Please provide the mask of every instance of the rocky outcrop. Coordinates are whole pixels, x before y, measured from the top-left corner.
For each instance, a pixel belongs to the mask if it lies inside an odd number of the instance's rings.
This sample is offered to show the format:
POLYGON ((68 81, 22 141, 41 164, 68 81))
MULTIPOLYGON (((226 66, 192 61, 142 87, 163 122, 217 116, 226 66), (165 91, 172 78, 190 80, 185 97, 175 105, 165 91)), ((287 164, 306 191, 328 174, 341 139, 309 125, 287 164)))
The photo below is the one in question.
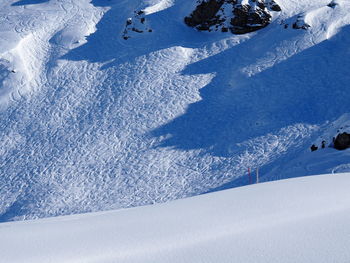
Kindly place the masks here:
POLYGON ((311 27, 310 26, 310 25, 306 23, 305 18, 304 16, 298 16, 296 20, 292 25, 292 28, 295 29, 302 29, 306 30, 311 27))
POLYGON ((270 23, 271 19, 271 15, 266 11, 260 8, 256 8, 255 10, 252 10, 252 7, 248 5, 238 5, 233 10, 234 18, 231 19, 231 23, 232 27, 230 28, 232 33, 237 34, 242 34, 252 32, 262 28, 266 26, 270 23))
POLYGON ((231 32, 235 34, 242 34, 252 32, 265 27, 271 22, 271 12, 277 12, 281 11, 280 6, 273 0, 250 0, 243 3, 242 0, 203 0, 198 5, 194 11, 189 16, 185 18, 185 23, 189 26, 193 27, 201 31, 214 31, 231 32))
POLYGON ((123 32, 122 39, 127 40, 132 37, 133 34, 138 34, 146 32, 150 32, 149 33, 153 31, 148 24, 146 20, 145 12, 143 10, 139 10, 134 12, 134 16, 127 19, 127 20, 125 24, 125 28, 123 32))
POLYGON ((334 141, 334 148, 340 150, 344 150, 348 148, 350 148, 350 134, 349 134, 345 132, 344 133, 338 134, 334 141))
POLYGON ((185 18, 185 22, 188 26, 195 27, 199 30, 209 30, 210 27, 220 23, 220 18, 217 14, 224 3, 224 1, 218 0, 210 0, 208 1, 204 1, 198 5, 196 9, 194 10, 190 16, 185 18))

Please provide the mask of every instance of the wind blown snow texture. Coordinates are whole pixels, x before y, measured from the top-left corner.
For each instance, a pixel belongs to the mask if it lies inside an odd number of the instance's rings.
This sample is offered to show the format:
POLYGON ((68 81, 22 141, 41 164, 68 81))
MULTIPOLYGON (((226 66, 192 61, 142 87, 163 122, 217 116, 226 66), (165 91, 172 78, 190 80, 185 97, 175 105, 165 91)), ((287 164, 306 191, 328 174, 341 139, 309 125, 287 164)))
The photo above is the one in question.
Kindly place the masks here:
POLYGON ((262 180, 269 180, 349 169, 348 152, 339 153, 330 149, 309 153, 310 144, 326 139, 328 143, 347 120, 349 93, 345 91, 349 82, 350 50, 350 3, 339 0, 334 8, 328 7, 329 1, 293 0, 279 2, 283 10, 270 26, 258 32, 241 36, 218 33, 200 33, 186 26, 182 21, 195 7, 195 1, 181 0, 140 1, 62 0, 39 1, 29 0, 0 2, 0 100, 1 104, 0 139, 0 221, 24 219, 144 205, 176 199, 236 186, 247 184, 246 169, 260 167, 262 180), (153 31, 144 35, 133 31, 127 41, 121 39, 126 21, 140 10, 146 10, 146 23, 153 31), (302 19, 311 26, 309 30, 293 30, 290 25, 298 19, 302 19))

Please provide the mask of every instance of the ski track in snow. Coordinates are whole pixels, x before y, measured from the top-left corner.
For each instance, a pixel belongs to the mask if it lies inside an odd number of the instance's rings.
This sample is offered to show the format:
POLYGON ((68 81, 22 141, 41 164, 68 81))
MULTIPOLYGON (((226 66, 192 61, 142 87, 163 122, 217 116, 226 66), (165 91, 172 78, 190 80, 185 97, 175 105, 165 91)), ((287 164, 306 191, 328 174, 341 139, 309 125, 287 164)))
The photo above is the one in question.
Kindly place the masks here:
MULTIPOLYGON (((0 36, 7 41, 0 40, 0 99, 1 103, 0 142, 0 221, 15 220, 137 206, 167 201, 231 187, 247 184, 246 172, 248 167, 262 169, 262 180, 288 178, 293 172, 281 176, 281 171, 299 169, 299 176, 341 170, 347 163, 332 163, 312 169, 304 160, 319 163, 328 155, 319 155, 314 161, 307 148, 319 137, 333 137, 337 127, 327 132, 323 123, 340 118, 345 111, 345 105, 336 109, 312 109, 304 101, 312 98, 312 92, 303 91, 307 81, 313 88, 324 84, 329 90, 331 83, 325 78, 342 76, 334 92, 340 92, 340 86, 349 80, 342 67, 350 64, 348 58, 340 65, 338 60, 321 56, 316 60, 324 69, 330 66, 335 69, 325 76, 315 70, 316 64, 309 62, 305 65, 305 58, 312 60, 322 52, 331 49, 327 39, 340 47, 341 52, 348 52, 341 28, 349 23, 349 4, 342 0, 334 10, 326 6, 329 1, 286 1, 280 3, 284 11, 269 27, 256 33, 240 36, 217 33, 199 33, 183 25, 183 18, 195 7, 195 2, 182 0, 172 1, 80 1, 58 0, 42 1, 22 0, 1 4, 0 36), (126 19, 138 10, 145 10, 147 21, 154 31, 149 34, 134 33, 126 42, 121 37, 126 19), (310 31, 283 29, 280 20, 291 21, 301 12, 311 27, 310 31), (310 117, 301 116, 300 111, 290 114, 299 105, 310 117), (294 166, 282 165, 287 158, 292 158, 294 166), (304 64, 289 75, 283 73, 304 64), (282 87, 281 77, 286 83, 282 87)), ((331 92, 321 90, 316 99, 326 99, 331 92)), ((346 101, 346 96, 338 101, 346 101)))

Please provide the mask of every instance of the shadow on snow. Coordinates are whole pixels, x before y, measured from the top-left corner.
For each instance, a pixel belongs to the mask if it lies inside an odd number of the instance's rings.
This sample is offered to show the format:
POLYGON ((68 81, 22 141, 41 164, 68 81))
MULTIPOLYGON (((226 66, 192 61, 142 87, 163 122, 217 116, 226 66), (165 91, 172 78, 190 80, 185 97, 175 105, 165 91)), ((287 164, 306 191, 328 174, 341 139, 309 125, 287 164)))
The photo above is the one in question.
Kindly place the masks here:
POLYGON ((202 100, 190 105, 184 114, 152 132, 154 136, 169 136, 160 146, 167 147, 173 147, 185 150, 196 149, 206 149, 218 156, 231 156, 230 148, 237 143, 259 136, 279 130, 284 127, 298 123, 319 124, 328 120, 332 120, 349 111, 348 106, 350 94, 344 91, 350 81, 350 77, 347 73, 350 63, 350 56, 344 56, 345 52, 350 53, 348 36, 350 31, 350 27, 346 27, 332 39, 305 50, 274 66, 250 77, 243 75, 234 65, 249 65, 261 56, 261 49, 256 46, 263 43, 264 34, 258 35, 245 43, 217 55, 188 66, 183 73, 191 75, 214 72, 216 76, 206 87, 202 88, 200 93, 202 100), (318 69, 328 69, 325 73, 318 69))
POLYGON ((183 18, 188 14, 188 10, 181 5, 175 5, 162 11, 147 15, 146 19, 151 22, 152 33, 145 32, 127 40, 122 39, 122 34, 125 27, 127 18, 132 17, 135 11, 143 10, 144 6, 138 6, 139 1, 135 0, 123 1, 109 0, 111 1, 93 0, 91 3, 96 7, 110 7, 96 26, 96 31, 91 35, 87 37, 87 43, 71 51, 61 58, 76 61, 85 60, 92 62, 106 63, 102 69, 128 62, 138 57, 149 54, 156 51, 176 46, 197 47, 207 45, 208 42, 214 42, 219 38, 213 39, 212 35, 199 33, 188 27, 183 22, 183 18), (167 24, 171 24, 171 28, 166 27, 167 24))
POLYGON ((49 2, 49 0, 20 0, 20 1, 13 3, 12 6, 19 6, 26 5, 41 4, 47 2, 49 2))
MULTIPOLYGON (((203 149, 217 156, 232 156, 231 147, 245 140, 277 131, 284 127, 298 123, 318 124, 337 118, 348 110, 349 93, 343 91, 350 79, 347 69, 350 65, 350 58, 343 55, 347 51, 349 27, 345 28, 333 38, 303 51, 252 76, 244 75, 240 70, 257 62, 260 58, 276 51, 287 38, 294 37, 296 42, 299 34, 308 34, 304 31, 285 29, 275 24, 264 29, 244 43, 188 66, 182 73, 188 75, 214 73, 215 77, 209 84, 200 90, 201 101, 191 104, 183 115, 151 132, 152 137, 168 136, 158 147, 173 147, 184 150, 203 149), (327 72, 320 72, 318 68, 328 68, 327 72)), ((128 1, 128 5, 120 1, 112 1, 93 0, 92 5, 99 7, 109 6, 111 8, 96 26, 96 32, 87 38, 87 43, 69 52, 62 58, 70 60, 83 60, 106 63, 103 69, 130 61, 140 56, 169 47, 179 46, 201 48, 222 38, 220 34, 199 33, 185 26, 182 19, 189 11, 178 5, 147 16, 153 23, 154 35, 141 35, 137 38, 126 41, 121 38, 126 19, 135 11, 143 9, 137 5, 137 1, 128 1), (166 25, 171 22, 171 31, 166 25)))

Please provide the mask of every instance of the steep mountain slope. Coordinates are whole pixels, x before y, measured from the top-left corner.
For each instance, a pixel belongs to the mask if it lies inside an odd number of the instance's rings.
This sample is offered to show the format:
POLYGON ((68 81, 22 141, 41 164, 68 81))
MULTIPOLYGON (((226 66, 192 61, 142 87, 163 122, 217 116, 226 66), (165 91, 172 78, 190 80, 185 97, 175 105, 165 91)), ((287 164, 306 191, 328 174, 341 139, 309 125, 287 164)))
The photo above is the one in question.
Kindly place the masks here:
POLYGON ((347 263, 350 258, 350 232, 349 223, 350 197, 348 193, 348 186, 350 182, 350 173, 293 179, 239 188, 162 204, 108 212, 52 218, 32 221, 4 223, 0 225, 1 263, 88 262, 100 263, 113 262, 133 263, 194 262, 222 262, 269 263, 273 262, 326 263, 330 262, 347 263))
POLYGON ((41 217, 143 205, 191 196, 219 189, 247 184, 246 172, 249 166, 252 170, 259 167, 262 180, 346 170, 348 153, 326 149, 311 153, 308 147, 325 139, 328 143, 349 118, 344 114, 348 112, 349 93, 345 91, 350 79, 348 69, 350 65, 349 46, 350 3, 340 0, 329 6, 329 0, 277 1, 283 11, 273 16, 270 26, 253 33, 241 35, 218 32, 199 32, 185 25, 184 20, 196 7, 196 1, 181 0, 123 1, 82 0, 12 1, 0 3, 0 78, 1 82, 0 161, 0 221, 41 217), (307 30, 293 28, 294 23, 302 28, 304 24, 307 30))

